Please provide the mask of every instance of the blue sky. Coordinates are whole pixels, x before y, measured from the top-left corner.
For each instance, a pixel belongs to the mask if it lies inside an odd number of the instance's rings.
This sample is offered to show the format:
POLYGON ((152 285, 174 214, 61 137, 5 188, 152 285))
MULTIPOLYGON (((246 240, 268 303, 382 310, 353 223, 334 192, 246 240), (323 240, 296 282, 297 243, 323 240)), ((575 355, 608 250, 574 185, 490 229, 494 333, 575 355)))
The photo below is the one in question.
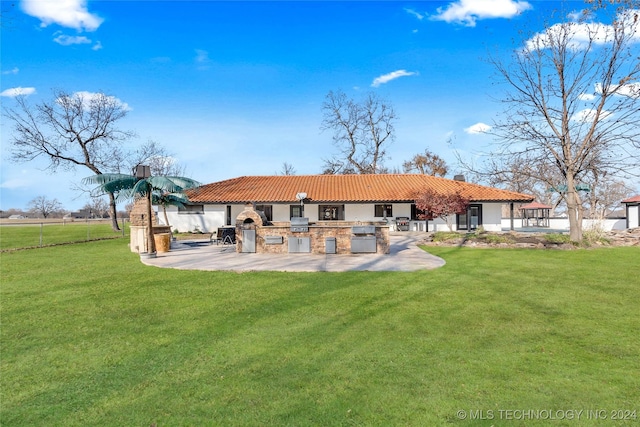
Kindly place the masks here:
MULTIPOLYGON (((321 174, 323 161, 335 152, 330 132, 321 132, 322 104, 328 91, 341 90, 357 100, 372 91, 391 103, 397 112, 396 137, 385 165, 401 167, 402 162, 427 149, 445 158, 456 172, 450 137, 458 149, 469 153, 486 143, 488 137, 472 130, 492 122, 502 108, 495 100, 494 70, 485 61, 488 55, 510 55, 521 30, 540 31, 542 21, 559 2, 507 0, 298 2, 132 1, 32 0, 2 3, 2 38, 0 98, 3 107, 12 107, 16 93, 27 94, 30 104, 52 99, 52 90, 103 92, 118 98, 131 109, 119 126, 139 134, 130 146, 152 139, 168 149, 192 178, 208 183, 243 175, 270 175, 280 172, 285 161, 293 166, 298 174, 321 174)), ((71 189, 91 172, 85 169, 49 174, 44 160, 21 164, 9 163, 10 123, 2 119, 0 209, 26 208, 29 201, 39 195, 56 198, 69 210, 82 207, 89 199, 71 189)), ((583 2, 570 2, 568 11, 581 9, 583 2)))

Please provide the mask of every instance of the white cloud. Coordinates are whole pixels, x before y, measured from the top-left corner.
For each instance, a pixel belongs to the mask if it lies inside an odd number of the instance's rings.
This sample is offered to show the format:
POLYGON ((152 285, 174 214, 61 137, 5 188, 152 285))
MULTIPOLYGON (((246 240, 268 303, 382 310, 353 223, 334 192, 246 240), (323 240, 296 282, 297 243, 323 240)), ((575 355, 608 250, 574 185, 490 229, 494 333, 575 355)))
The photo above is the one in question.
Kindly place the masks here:
POLYGON ((17 178, 12 178, 14 179, 8 179, 8 180, 1 183, 0 184, 0 188, 9 189, 14 189, 27 188, 32 184, 29 180, 17 178))
MULTIPOLYGON (((563 24, 556 24, 548 28, 542 33, 536 34, 525 43, 526 48, 530 50, 544 49, 554 41, 564 36, 565 31, 569 30, 568 37, 569 41, 567 45, 570 49, 579 50, 586 49, 590 43, 597 45, 601 45, 610 43, 614 40, 615 32, 613 26, 595 22, 570 22, 563 24)), ((640 18, 638 20, 639 10, 628 10, 617 15, 616 21, 624 24, 624 28, 629 37, 636 42, 640 42, 640 18)))
POLYGON ((491 130, 492 127, 484 123, 480 122, 464 129, 464 131, 468 134, 482 134, 487 132, 491 130))
POLYGON ((78 30, 95 31, 102 23, 103 19, 94 14, 90 13, 87 9, 86 0, 22 0, 21 5, 24 12, 41 20, 41 26, 45 27, 53 23, 61 26, 78 30))
POLYGON ((422 20, 424 17, 424 15, 410 8, 405 8, 404 10, 409 14, 413 16, 419 20, 422 20))
POLYGON ((123 102, 119 99, 115 97, 111 96, 107 96, 101 93, 96 93, 85 91, 75 92, 71 97, 74 98, 80 98, 82 101, 84 109, 89 109, 91 102, 100 98, 105 97, 107 101, 112 102, 117 105, 124 110, 131 111, 132 109, 128 104, 123 102))
POLYGON ((195 49, 196 55, 196 62, 201 63, 205 63, 209 62, 209 55, 207 51, 199 49, 195 49))
POLYGON ((375 78, 370 86, 374 87, 378 87, 382 84, 385 84, 391 81, 401 77, 417 75, 417 72, 408 72, 402 69, 403 70, 398 70, 375 78))
POLYGON ((84 36, 76 36, 60 35, 54 38, 54 42, 64 46, 74 45, 79 44, 91 44, 92 42, 90 39, 84 36))
MULTIPOLYGON (((571 121, 582 122, 591 122, 595 120, 597 110, 593 109, 585 109, 578 112, 571 117, 571 121)), ((611 112, 604 110, 600 114, 599 121, 608 119, 612 114, 611 112)))
POLYGON ((456 23, 471 27, 476 26, 476 20, 500 18, 511 18, 533 8, 527 1, 509 0, 459 0, 449 4, 448 6, 438 8, 436 15, 431 16, 431 19, 444 21, 448 23, 456 23))
POLYGON ((19 73, 19 69, 16 67, 13 68, 13 69, 5 71, 2 72, 3 75, 17 75, 19 73))
POLYGON ((595 99, 596 98, 594 94, 583 93, 578 96, 579 99, 585 101, 591 101, 595 99))
POLYGON ((36 93, 36 89, 32 87, 25 87, 27 88, 19 87, 15 87, 17 88, 13 88, 7 89, 5 90, 0 93, 0 96, 5 97, 15 97, 23 95, 26 96, 31 95, 36 93))
POLYGON ((98 41, 92 46, 92 50, 97 51, 97 50, 101 50, 103 47, 100 41, 98 41))

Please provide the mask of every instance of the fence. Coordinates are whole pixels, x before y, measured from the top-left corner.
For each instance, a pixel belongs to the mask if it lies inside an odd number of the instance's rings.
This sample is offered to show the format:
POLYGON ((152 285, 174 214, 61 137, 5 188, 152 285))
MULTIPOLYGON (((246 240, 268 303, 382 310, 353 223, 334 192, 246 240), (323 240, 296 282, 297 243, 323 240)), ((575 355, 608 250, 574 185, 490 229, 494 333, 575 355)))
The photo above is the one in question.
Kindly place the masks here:
POLYGON ((129 224, 122 218, 119 231, 114 232, 110 220, 87 220, 75 221, 53 220, 9 220, 3 219, 0 223, 0 250, 38 247, 111 238, 122 238, 126 236, 129 224))

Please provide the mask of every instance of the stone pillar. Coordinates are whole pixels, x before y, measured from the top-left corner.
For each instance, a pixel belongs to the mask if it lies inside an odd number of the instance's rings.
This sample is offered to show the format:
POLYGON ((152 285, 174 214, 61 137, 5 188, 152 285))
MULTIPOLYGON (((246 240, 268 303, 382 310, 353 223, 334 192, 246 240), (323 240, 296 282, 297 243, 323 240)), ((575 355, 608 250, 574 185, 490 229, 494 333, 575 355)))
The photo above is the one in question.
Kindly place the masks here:
MULTIPOLYGON (((148 222, 146 204, 146 199, 141 197, 135 199, 133 208, 130 213, 130 251, 138 253, 147 252, 147 232, 148 222)), ((158 226, 158 219, 154 212, 152 216, 152 226, 158 226)))

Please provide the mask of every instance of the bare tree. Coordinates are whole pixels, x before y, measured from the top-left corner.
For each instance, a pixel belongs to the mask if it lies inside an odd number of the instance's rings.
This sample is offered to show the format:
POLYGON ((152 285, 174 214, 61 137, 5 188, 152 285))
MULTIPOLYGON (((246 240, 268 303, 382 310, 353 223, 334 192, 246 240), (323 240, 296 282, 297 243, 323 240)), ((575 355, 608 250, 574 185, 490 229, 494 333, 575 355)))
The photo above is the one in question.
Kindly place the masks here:
POLYGON ((448 172, 448 167, 444 159, 428 150, 429 149, 425 149, 424 154, 416 154, 411 160, 403 162, 403 168, 405 173, 411 173, 415 171, 421 174, 444 177, 448 172))
MULTIPOLYGON (((16 98, 17 108, 5 109, 5 116, 12 121, 14 126, 11 143, 12 160, 18 162, 29 162, 41 156, 49 161, 48 168, 55 173, 59 168, 70 170, 78 166, 84 167, 96 174, 101 174, 107 171, 118 171, 125 165, 127 154, 123 148, 123 143, 134 136, 134 132, 119 129, 116 124, 127 115, 128 107, 115 97, 100 93, 91 94, 85 93, 70 94, 63 91, 55 91, 53 100, 43 102, 34 106, 30 105, 24 96, 16 98)), ((116 203, 114 193, 109 193, 110 213, 113 230, 119 230, 117 219, 116 203)))
POLYGON ((281 170, 279 174, 282 175, 294 175, 296 174, 296 170, 293 165, 287 162, 284 162, 282 166, 281 170))
POLYGON ((377 97, 374 93, 369 93, 360 103, 350 99, 342 92, 331 92, 327 95, 322 107, 324 115, 321 130, 330 130, 334 131, 333 142, 340 152, 329 159, 325 160, 324 173, 344 174, 349 173, 367 174, 378 173, 383 169, 383 163, 386 156, 386 146, 394 140, 394 124, 396 117, 393 107, 387 102, 377 97))
POLYGON ((60 212, 63 208, 60 202, 56 199, 49 199, 45 196, 37 196, 28 203, 28 207, 30 211, 37 215, 41 215, 45 219, 51 215, 55 213, 60 212))
MULTIPOLYGON (((640 62, 638 58, 638 11, 623 10, 618 13, 610 25, 591 22, 589 13, 584 13, 581 21, 567 21, 547 27, 544 32, 533 35, 514 54, 510 63, 505 65, 502 61, 492 58, 500 79, 508 88, 502 100, 507 107, 504 118, 497 123, 491 132, 498 137, 498 145, 491 155, 496 164, 506 169, 511 165, 542 165, 557 172, 549 176, 553 179, 561 175, 565 191, 560 194, 566 204, 570 227, 570 236, 573 241, 582 240, 582 200, 577 188, 587 173, 610 174, 637 174, 640 161, 640 93, 640 62)), ((539 175, 538 179, 552 188, 554 183, 546 176, 539 175)))
POLYGON ((87 211, 91 211, 95 215, 102 218, 109 214, 109 204, 104 198, 100 197, 92 197, 90 202, 86 203, 83 209, 87 211))

